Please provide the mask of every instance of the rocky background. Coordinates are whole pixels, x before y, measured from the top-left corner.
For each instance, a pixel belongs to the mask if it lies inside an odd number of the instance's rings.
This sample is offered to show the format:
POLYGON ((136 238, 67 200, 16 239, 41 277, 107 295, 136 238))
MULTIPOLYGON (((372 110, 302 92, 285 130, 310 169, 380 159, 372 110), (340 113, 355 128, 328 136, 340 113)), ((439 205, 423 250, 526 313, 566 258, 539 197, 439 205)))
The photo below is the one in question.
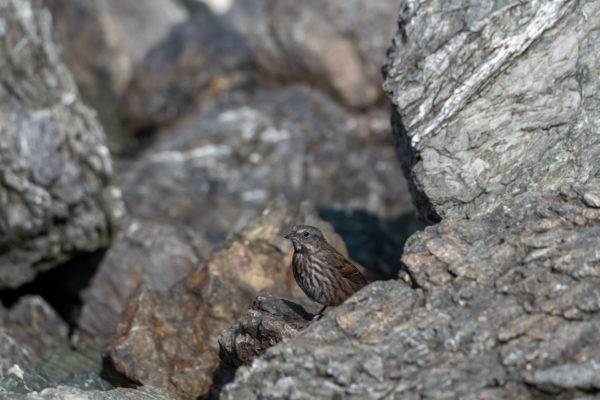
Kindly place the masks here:
POLYGON ((0 0, 0 399, 374 398, 597 398, 600 394, 600 39, 600 1, 477 2, 473 1, 263 0, 0 0), (320 306, 308 300, 295 283, 290 270, 292 247, 281 235, 296 223, 315 225, 374 282, 312 324, 308 323, 320 306))

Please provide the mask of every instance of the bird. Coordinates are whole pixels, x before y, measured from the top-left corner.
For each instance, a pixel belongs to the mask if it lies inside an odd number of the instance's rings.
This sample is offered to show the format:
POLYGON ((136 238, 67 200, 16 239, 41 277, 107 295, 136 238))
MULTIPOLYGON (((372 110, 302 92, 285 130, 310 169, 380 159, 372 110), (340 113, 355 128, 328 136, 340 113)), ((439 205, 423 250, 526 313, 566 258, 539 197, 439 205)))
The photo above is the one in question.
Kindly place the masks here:
POLYGON ((309 298, 323 306, 313 319, 313 321, 319 319, 325 309, 329 306, 336 306, 344 302, 347 298, 370 282, 356 267, 333 247, 327 241, 319 229, 309 225, 297 225, 283 237, 291 240, 294 248, 292 263, 293 274, 298 285, 309 298))

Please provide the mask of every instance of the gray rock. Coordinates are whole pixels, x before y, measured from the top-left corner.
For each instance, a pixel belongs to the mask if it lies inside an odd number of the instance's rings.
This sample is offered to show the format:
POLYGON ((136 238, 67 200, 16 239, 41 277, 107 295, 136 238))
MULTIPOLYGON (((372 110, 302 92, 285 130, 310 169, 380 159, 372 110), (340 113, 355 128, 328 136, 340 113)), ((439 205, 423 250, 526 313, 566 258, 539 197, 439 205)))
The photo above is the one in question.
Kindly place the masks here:
POLYGON ((15 340, 4 327, 0 327, 0 379, 5 376, 14 364, 24 365, 30 362, 30 358, 26 350, 18 343, 15 340))
POLYGON ((554 366, 549 368, 536 371, 525 378, 526 382, 545 391, 553 393, 569 390, 598 391, 600 388, 600 362, 592 359, 589 365, 581 364, 566 364, 554 366))
POLYGON ((106 390, 114 388, 111 384, 99 376, 102 371, 101 349, 105 342, 101 340, 94 340, 86 347, 79 350, 71 350, 67 348, 56 349, 49 352, 41 359, 33 363, 26 360, 11 359, 11 365, 0 379, 0 392, 19 393, 23 394, 42 391, 48 388, 52 388, 62 385, 72 386, 84 390, 106 390))
POLYGON ((167 37, 173 27, 187 20, 187 10, 176 0, 145 0, 141 2, 137 0, 44 0, 52 14, 62 48, 65 62, 74 75, 78 83, 86 85, 101 86, 110 90, 116 94, 121 94, 130 80, 135 64, 143 59, 149 50, 167 37))
POLYGON ((253 216, 259 213, 271 200, 283 197, 292 203, 308 200, 315 204, 366 209, 382 217, 396 216, 410 209, 410 199, 391 145, 386 116, 374 113, 367 116, 353 116, 326 96, 302 85, 272 91, 260 90, 253 93, 228 93, 205 104, 200 111, 174 128, 161 132, 158 141, 139 159, 132 163, 119 166, 123 173, 119 178, 126 203, 133 214, 146 218, 159 218, 181 222, 206 235, 207 239, 215 245, 222 243, 227 232, 239 229, 253 216))
POLYGON ((68 259, 74 254, 93 251, 108 245, 113 224, 123 213, 119 190, 109 184, 112 171, 110 156, 104 142, 104 135, 91 110, 82 104, 70 73, 60 60, 56 48, 51 39, 51 16, 40 0, 2 0, 0 4, 0 24, 3 28, 0 37, 0 80, 4 83, 0 89, 0 182, 0 288, 15 287, 34 278, 38 271, 50 268, 68 259))
POLYGON ((28 360, 34 361, 40 358, 50 350, 62 347, 69 347, 69 342, 68 337, 69 329, 66 323, 46 301, 42 297, 35 295, 22 296, 17 303, 8 310, 4 310, 0 305, 0 320, 3 326, 12 337, 18 339, 19 344, 27 355, 28 360))
POLYGON ((244 37, 239 34, 225 24, 207 8, 201 8, 190 19, 174 28, 166 39, 151 49, 145 57, 136 64, 131 81, 122 97, 135 131, 147 132, 171 124, 206 101, 221 93, 228 92, 241 87, 247 87, 254 82, 255 71, 253 54, 244 37))
POLYGON ((48 353, 41 359, 33 364, 35 371, 49 382, 49 386, 65 383, 73 383, 73 376, 88 377, 91 375, 99 376, 102 371, 102 360, 101 351, 106 342, 98 338, 91 341, 86 347, 75 350, 68 348, 62 348, 56 349, 48 353))
POLYGON ((262 80, 269 84, 304 82, 316 86, 350 106, 360 108, 372 106, 382 98, 380 67, 394 30, 398 7, 398 1, 387 0, 374 2, 366 0, 311 0, 307 1, 246 0, 234 2, 226 17, 232 25, 248 39, 256 56, 262 80))
POLYGON ((53 388, 48 388, 38 392, 18 394, 14 393, 0 391, 0 399, 5 400, 62 400, 66 399, 89 400, 173 400, 175 399, 161 389, 149 386, 143 386, 137 389, 133 389, 119 388, 106 391, 98 390, 91 390, 89 391, 69 386, 61 385, 53 388))
POLYGON ((106 142, 112 154, 130 154, 137 146, 137 140, 133 134, 126 110, 120 104, 119 99, 132 77, 135 65, 143 59, 148 51, 164 39, 173 27, 187 19, 187 13, 177 0, 146 0, 142 2, 135 0, 44 0, 52 14, 57 35, 63 50, 62 55, 67 65, 72 72, 85 102, 96 110, 107 137, 106 142))
POLYGON ((208 254, 209 249, 208 244, 203 242, 200 236, 184 225, 168 224, 155 221, 130 218, 124 222, 121 230, 116 236, 113 244, 106 254, 91 282, 80 316, 78 326, 85 334, 107 338, 111 335, 119 320, 123 306, 130 295, 138 285, 143 284, 150 289, 165 291, 193 270, 199 268, 203 254, 208 254))
POLYGON ((600 245, 600 210, 587 206, 584 200, 585 193, 598 190, 600 182, 588 185, 563 188, 556 192, 522 194, 492 212, 469 220, 444 221, 412 236, 407 243, 402 260, 413 273, 420 288, 415 290, 400 281, 374 282, 290 340, 269 349, 249 367, 238 368, 234 382, 224 387, 221 399, 289 398, 307 399, 312 398, 507 398, 534 399, 553 393, 554 398, 593 398, 597 396, 600 323, 598 249, 600 245))
POLYGON ((411 179, 411 186, 417 207, 425 218, 435 222, 442 218, 467 218, 493 209, 518 194, 529 191, 548 190, 569 182, 585 182, 600 172, 600 139, 596 133, 600 126, 599 46, 600 6, 597 2, 548 1, 515 3, 497 2, 405 0, 402 5, 399 20, 399 30, 394 39, 384 70, 386 76, 384 87, 394 107, 393 125, 398 155, 411 179))

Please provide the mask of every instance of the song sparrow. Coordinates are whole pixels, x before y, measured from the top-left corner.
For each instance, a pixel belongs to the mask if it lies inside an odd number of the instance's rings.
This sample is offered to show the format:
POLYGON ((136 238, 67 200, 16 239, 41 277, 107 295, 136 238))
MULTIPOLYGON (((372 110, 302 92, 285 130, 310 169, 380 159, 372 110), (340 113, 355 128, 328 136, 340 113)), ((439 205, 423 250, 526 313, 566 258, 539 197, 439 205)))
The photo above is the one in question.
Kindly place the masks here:
POLYGON ((319 229, 306 225, 297 225, 284 237, 292 241, 294 248, 292 267, 296 282, 308 297, 324 306, 314 318, 319 318, 326 307, 339 305, 358 290, 369 283, 359 270, 332 246, 328 243, 319 229))

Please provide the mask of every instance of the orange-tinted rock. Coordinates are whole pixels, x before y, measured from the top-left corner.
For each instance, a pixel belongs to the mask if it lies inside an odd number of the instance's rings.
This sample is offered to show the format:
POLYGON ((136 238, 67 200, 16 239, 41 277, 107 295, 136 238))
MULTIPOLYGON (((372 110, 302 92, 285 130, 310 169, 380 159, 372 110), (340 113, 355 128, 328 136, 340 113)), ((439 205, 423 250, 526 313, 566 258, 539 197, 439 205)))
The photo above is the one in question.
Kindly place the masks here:
MULTIPOLYGON (((328 224, 320 221, 310 207, 303 205, 299 211, 287 206, 280 205, 264 211, 262 215, 239 232, 230 236, 222 249, 217 251, 199 267, 165 293, 143 286, 137 289, 127 303, 118 326, 106 349, 106 353, 118 371, 132 380, 145 384, 159 386, 180 398, 193 398, 207 393, 213 383, 213 375, 219 363, 219 350, 218 337, 221 330, 228 327, 245 312, 258 292, 269 292, 276 296, 290 299, 305 306, 309 312, 317 311, 320 306, 308 299, 288 276, 291 263, 292 248, 289 242, 281 237, 293 224, 308 223, 320 227, 332 243, 339 245, 343 243, 328 224)), ((340 246, 340 250, 345 252, 345 247, 340 246)))

